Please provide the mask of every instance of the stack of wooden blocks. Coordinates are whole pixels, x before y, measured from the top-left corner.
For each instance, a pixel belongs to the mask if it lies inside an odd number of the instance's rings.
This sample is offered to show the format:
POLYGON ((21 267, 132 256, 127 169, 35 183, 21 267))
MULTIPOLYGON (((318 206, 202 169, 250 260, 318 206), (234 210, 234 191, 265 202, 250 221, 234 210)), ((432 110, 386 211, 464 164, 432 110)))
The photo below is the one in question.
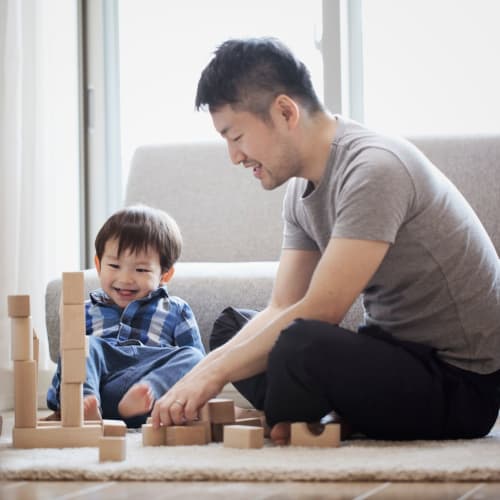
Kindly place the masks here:
POLYGON ((62 370, 61 397, 61 422, 53 421, 37 421, 37 366, 36 355, 37 348, 33 348, 33 335, 31 325, 29 295, 12 295, 8 297, 8 312, 11 319, 12 342, 12 358, 14 362, 14 384, 15 388, 13 442, 13 448, 53 448, 97 446, 103 431, 100 422, 83 423, 83 385, 86 375, 86 347, 83 272, 63 273, 63 292, 61 310, 61 356, 62 370))
POLYGON ((264 439, 264 432, 260 415, 253 418, 235 419, 235 409, 233 400, 220 398, 216 398, 208 401, 206 405, 200 410, 200 419, 182 426, 163 426, 158 429, 154 429, 150 421, 142 426, 143 446, 180 445, 203 445, 213 442, 225 441, 223 446, 241 448, 262 448, 264 439))

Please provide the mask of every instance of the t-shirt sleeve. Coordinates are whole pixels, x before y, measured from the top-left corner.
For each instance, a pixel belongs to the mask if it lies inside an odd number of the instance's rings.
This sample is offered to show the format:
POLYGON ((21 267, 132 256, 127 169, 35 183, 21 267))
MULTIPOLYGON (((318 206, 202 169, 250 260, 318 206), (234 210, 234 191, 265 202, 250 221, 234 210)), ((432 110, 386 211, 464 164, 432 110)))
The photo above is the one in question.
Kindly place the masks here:
POLYGON ((284 223, 282 249, 314 250, 318 250, 318 246, 298 222, 297 215, 297 210, 301 209, 292 201, 301 196, 301 188, 296 179, 292 179, 288 184, 286 193, 284 198, 282 216, 284 223))
POLYGON ((393 244, 399 230, 407 218, 415 197, 415 191, 413 182, 406 168, 398 158, 388 151, 372 148, 365 154, 361 154, 348 169, 337 195, 335 220, 331 237, 385 241, 393 244))

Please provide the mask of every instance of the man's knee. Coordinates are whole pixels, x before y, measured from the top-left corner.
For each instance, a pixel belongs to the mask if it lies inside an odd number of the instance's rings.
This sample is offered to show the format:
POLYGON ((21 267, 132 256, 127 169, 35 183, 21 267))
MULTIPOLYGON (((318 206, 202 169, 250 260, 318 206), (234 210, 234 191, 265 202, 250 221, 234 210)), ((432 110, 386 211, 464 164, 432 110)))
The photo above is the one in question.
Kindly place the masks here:
POLYGON ((229 341, 256 313, 256 311, 244 309, 238 309, 231 307, 226 307, 215 321, 209 340, 209 348, 211 351, 219 347, 229 341))

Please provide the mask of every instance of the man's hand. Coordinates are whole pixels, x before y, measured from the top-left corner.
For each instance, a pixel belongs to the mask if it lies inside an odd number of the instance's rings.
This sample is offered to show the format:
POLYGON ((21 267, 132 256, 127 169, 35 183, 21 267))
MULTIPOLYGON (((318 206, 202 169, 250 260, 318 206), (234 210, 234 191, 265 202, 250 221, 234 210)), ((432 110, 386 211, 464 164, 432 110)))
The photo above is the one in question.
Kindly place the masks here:
POLYGON ((210 399, 217 396, 222 390, 225 384, 217 371, 217 360, 210 361, 202 369, 199 364, 192 373, 191 371, 181 379, 159 399, 155 402, 151 416, 153 426, 156 430, 159 426, 181 425, 187 422, 197 420, 199 416, 199 411, 204 404, 210 399))

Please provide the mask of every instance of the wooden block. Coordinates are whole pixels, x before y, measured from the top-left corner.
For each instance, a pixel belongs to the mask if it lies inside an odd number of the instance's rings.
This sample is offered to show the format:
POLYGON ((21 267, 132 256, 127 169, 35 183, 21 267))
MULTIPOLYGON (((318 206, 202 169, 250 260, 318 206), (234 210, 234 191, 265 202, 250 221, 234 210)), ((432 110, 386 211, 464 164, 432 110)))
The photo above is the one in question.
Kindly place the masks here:
POLYGON ((39 360, 39 338, 35 330, 35 329, 32 330, 33 346, 33 358, 38 364, 39 360))
POLYGON ((154 429, 152 424, 143 424, 141 428, 142 430, 142 436, 143 446, 161 446, 166 444, 166 427, 163 426, 157 429, 154 429))
POLYGON ((30 295, 8 295, 8 316, 12 318, 21 317, 30 317, 30 295))
POLYGON ((83 426, 84 420, 83 395, 83 383, 67 383, 63 382, 60 387, 61 411, 61 422, 63 427, 79 427, 83 426))
POLYGON ((14 361, 26 361, 33 360, 33 342, 31 322, 31 317, 16 317, 11 319, 11 359, 14 361))
POLYGON ((83 304, 85 301, 84 272, 62 272, 62 300, 63 304, 83 304))
POLYGON ((212 438, 211 425, 209 422, 205 421, 192 421, 185 424, 189 427, 199 426, 203 427, 205 434, 205 440, 204 444, 207 444, 211 442, 212 438))
POLYGON ((263 427, 263 423, 261 418, 256 417, 252 417, 250 418, 246 418, 236 419, 235 422, 236 425, 242 425, 258 427, 263 427))
POLYGON ((235 419, 235 414, 234 401, 230 399, 216 398, 208 401, 205 406, 201 410, 201 420, 208 421, 213 424, 234 423, 235 419))
POLYGON ((257 427, 242 425, 224 425, 224 447, 249 449, 250 448, 262 448, 264 443, 264 429, 261 427, 257 427))
POLYGON ((206 444, 205 437, 205 428, 202 426, 166 426, 166 444, 169 446, 200 445, 206 444))
POLYGON ((336 423, 326 424, 328 425, 314 424, 308 424, 304 422, 291 423, 291 434, 290 445, 295 446, 320 447, 338 447, 340 444, 340 424, 336 423))
POLYGON ((15 427, 20 428, 35 428, 37 419, 37 388, 36 384, 37 376, 37 363, 32 359, 31 361, 14 361, 14 397, 15 427))
POLYGON ((3 423, 3 417, 4 416, 0 415, 0 437, 2 433, 3 423))
POLYGON ((101 437, 99 440, 99 462, 108 461, 122 461, 126 459, 126 437, 101 437))
POLYGON ((211 428, 211 441, 214 442, 222 442, 224 434, 223 433, 224 426, 229 424, 210 424, 211 428))
POLYGON ((85 349, 66 349, 62 351, 62 357, 61 361, 62 371, 62 383, 83 383, 86 379, 86 360, 85 349))
POLYGON ((13 428, 13 448, 57 448, 80 447, 97 447, 102 436, 102 427, 99 425, 87 425, 78 428, 55 426, 50 426, 24 429, 18 428, 13 428))
POLYGON ((102 423, 103 429, 103 437, 124 437, 127 432, 127 427, 124 421, 118 420, 104 419, 102 423))
POLYGON ((60 314, 60 350, 71 349, 84 349, 86 340, 85 313, 85 309, 83 305, 69 305, 63 304, 60 314))

